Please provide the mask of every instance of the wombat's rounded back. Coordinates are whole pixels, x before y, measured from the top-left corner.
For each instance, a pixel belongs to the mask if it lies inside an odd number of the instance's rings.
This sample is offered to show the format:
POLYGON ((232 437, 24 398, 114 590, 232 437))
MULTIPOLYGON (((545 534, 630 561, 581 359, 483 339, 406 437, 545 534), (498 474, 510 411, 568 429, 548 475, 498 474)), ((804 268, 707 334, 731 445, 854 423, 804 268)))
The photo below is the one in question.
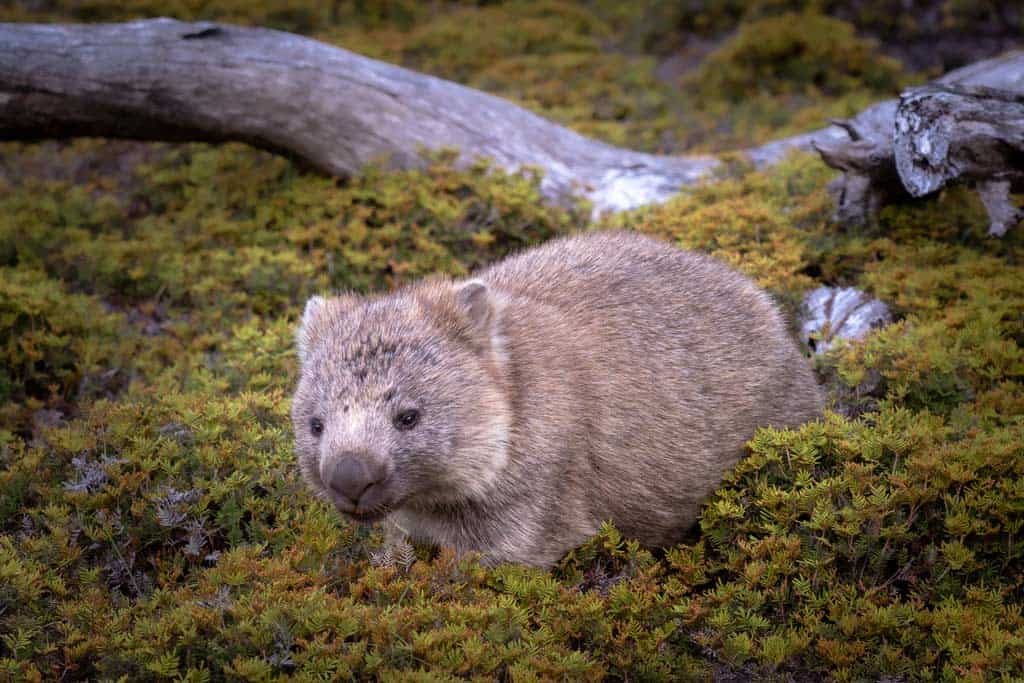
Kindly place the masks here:
POLYGON ((760 426, 789 427, 814 418, 822 409, 822 396, 811 371, 770 298, 745 277, 717 261, 632 233, 599 233, 553 241, 495 265, 477 276, 510 300, 504 313, 508 350, 517 373, 512 382, 520 440, 540 448, 571 435, 569 481, 559 480, 556 492, 576 514, 590 512, 599 519, 612 519, 624 533, 653 545, 671 543, 695 520, 701 503, 720 482, 724 472, 742 457, 743 445, 760 426))

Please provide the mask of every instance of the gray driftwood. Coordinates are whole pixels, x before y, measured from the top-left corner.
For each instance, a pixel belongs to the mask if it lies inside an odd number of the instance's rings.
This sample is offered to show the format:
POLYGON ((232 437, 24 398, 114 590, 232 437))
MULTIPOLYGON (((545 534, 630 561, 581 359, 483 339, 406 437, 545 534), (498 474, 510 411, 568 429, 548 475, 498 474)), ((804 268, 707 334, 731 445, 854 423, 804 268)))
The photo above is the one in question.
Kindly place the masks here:
POLYGON ((928 86, 907 90, 900 99, 878 103, 849 120, 836 122, 847 134, 838 138, 827 139, 816 133, 812 143, 827 164, 845 172, 831 187, 837 202, 836 219, 849 223, 861 223, 870 219, 881 205, 897 197, 922 196, 936 190, 955 178, 975 183, 991 217, 990 233, 1000 235, 1024 216, 1009 200, 1009 192, 1019 187, 1024 169, 1024 52, 1014 52, 951 72, 928 86))
MULTIPOLYGON (((534 166, 544 172, 542 191, 551 200, 579 194, 591 200, 596 211, 619 210, 665 201, 682 187, 705 178, 719 163, 714 157, 653 155, 615 147, 582 136, 495 96, 377 61, 297 35, 266 29, 154 19, 107 25, 0 24, 0 141, 93 136, 170 141, 241 141, 276 152, 290 154, 327 173, 347 177, 370 163, 383 162, 398 168, 422 166, 424 149, 458 148, 462 164, 486 156, 508 171, 534 166)), ((886 101, 824 129, 773 142, 745 151, 759 168, 777 162, 793 149, 817 149, 828 163, 846 172, 835 188, 840 220, 862 221, 893 195, 903 193, 891 142, 897 101, 886 101)), ((947 86, 985 86, 1019 94, 1024 90, 1024 52, 969 65, 940 79, 947 86)), ((982 197, 993 214, 993 232, 1013 224, 1020 215, 1006 198, 1016 176, 998 175, 979 179, 982 197)), ((961 159, 951 157, 946 166, 960 168, 961 159)))
POLYGON ((587 196, 598 210, 616 210, 663 201, 719 164, 710 156, 663 157, 617 148, 582 136, 495 96, 378 61, 298 35, 266 29, 157 19, 102 25, 0 24, 0 140, 93 136, 172 141, 242 141, 264 149, 294 154, 325 173, 344 176, 356 173, 366 164, 383 161, 396 168, 422 165, 422 149, 458 148, 464 162, 487 156, 508 170, 531 166, 544 170, 543 191, 550 198, 561 199, 571 193, 587 196))

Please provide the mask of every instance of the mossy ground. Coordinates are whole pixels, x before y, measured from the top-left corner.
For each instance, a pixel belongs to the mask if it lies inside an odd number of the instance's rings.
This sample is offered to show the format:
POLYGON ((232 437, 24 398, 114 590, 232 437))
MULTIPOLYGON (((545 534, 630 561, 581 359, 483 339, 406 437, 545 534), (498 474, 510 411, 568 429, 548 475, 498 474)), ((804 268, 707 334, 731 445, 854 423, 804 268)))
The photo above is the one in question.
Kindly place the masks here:
MULTIPOLYGON (((670 203, 606 220, 714 254, 752 275, 793 313, 803 292, 821 282, 863 287, 892 305, 899 321, 859 343, 841 346, 817 363, 839 411, 797 430, 751 434, 750 454, 711 498, 689 543, 652 554, 608 529, 549 572, 506 566, 487 571, 471 560, 419 547, 410 566, 374 566, 381 533, 348 523, 304 492, 294 467, 287 407, 296 372, 293 326, 306 296, 340 287, 373 292, 438 271, 461 274, 524 245, 591 226, 584 211, 543 206, 535 178, 504 175, 483 165, 459 172, 440 154, 424 172, 370 172, 346 184, 312 175, 284 160, 240 146, 164 145, 81 141, 0 147, 0 679, 302 680, 378 677, 385 680, 703 679, 715 676, 856 680, 1021 679, 1024 664, 1024 232, 989 239, 983 210, 971 193, 955 188, 915 204, 885 209, 874 226, 850 231, 830 223, 829 170, 813 157, 800 155, 763 174, 733 166, 718 182, 682 193, 670 203)), ((298 30, 508 95, 588 134, 644 148, 722 148, 818 124, 817 115, 867 102, 912 78, 849 28, 792 3, 770 11, 753 4, 694 14, 693 25, 711 35, 743 25, 688 75, 704 101, 678 106, 679 91, 654 77, 649 8, 600 2, 463 4, 263 2, 139 3, 131 8, 95 0, 3 8, 3 18, 120 19, 128 13, 215 17, 298 30), (803 44, 793 22, 820 27, 829 43, 803 44), (761 90, 752 104, 741 96, 754 82, 761 90)))

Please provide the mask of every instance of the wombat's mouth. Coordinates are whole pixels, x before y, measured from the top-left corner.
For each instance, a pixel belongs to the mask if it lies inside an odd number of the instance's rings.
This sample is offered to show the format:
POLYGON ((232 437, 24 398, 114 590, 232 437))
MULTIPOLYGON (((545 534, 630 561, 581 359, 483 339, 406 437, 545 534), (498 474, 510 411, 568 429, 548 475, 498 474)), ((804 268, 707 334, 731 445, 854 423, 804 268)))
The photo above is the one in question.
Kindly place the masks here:
POLYGON ((342 510, 338 508, 343 515, 363 524, 371 524, 385 518, 390 510, 387 509, 371 510, 366 512, 348 511, 342 510))
POLYGON ((370 485, 358 496, 357 502, 353 500, 328 486, 324 486, 322 480, 319 481, 322 498, 332 503, 336 510, 343 516, 364 524, 369 524, 382 520, 396 508, 396 502, 394 490, 390 478, 370 485))
POLYGON ((369 501, 369 505, 360 504, 354 507, 350 501, 342 499, 338 496, 328 494, 338 512, 343 516, 363 524, 370 524, 382 520, 398 507, 395 502, 390 496, 379 498, 369 501))

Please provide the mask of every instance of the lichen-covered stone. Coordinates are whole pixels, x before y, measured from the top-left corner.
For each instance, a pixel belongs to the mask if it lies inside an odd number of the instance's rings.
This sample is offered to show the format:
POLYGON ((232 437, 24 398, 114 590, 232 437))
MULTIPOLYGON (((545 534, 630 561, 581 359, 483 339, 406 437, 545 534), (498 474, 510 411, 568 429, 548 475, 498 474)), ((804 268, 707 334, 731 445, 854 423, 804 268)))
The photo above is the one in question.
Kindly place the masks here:
POLYGON ((819 287, 806 295, 803 302, 804 316, 801 326, 802 339, 817 353, 823 353, 829 349, 840 339, 857 340, 862 338, 872 330, 891 322, 892 316, 887 306, 882 302, 853 287, 819 287))

